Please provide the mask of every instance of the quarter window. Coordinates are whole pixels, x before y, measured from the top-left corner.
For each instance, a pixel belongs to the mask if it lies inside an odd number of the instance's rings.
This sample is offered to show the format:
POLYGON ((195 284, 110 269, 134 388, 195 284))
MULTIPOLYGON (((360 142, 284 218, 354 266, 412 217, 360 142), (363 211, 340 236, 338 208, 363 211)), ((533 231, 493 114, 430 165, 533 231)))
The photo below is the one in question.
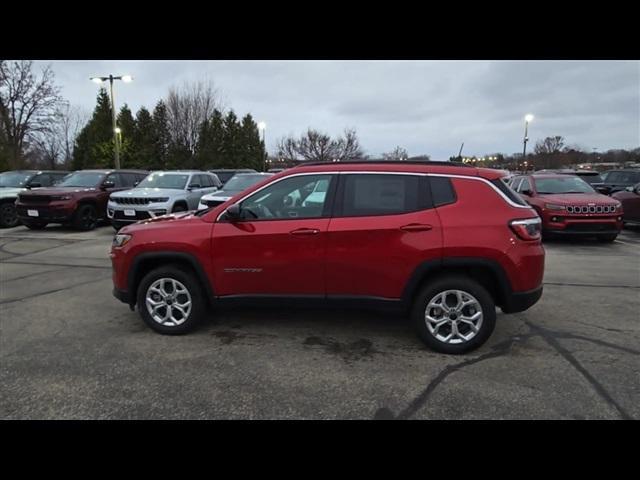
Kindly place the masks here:
POLYGON ((456 202, 456 194, 450 179, 446 177, 437 177, 433 176, 429 177, 434 207, 438 207, 456 202))

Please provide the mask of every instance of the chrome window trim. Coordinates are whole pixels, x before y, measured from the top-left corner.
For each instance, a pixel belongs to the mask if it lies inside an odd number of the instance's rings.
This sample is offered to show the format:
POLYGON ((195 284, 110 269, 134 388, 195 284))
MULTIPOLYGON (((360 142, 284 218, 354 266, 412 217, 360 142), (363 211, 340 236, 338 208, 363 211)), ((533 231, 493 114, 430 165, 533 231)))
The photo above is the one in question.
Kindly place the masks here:
MULTIPOLYGON (((396 175, 432 176, 437 177, 456 178, 479 181, 484 183, 494 190, 503 200, 513 207, 524 209, 531 209, 532 207, 528 205, 521 205, 514 202, 510 199, 492 183, 483 177, 467 175, 430 173, 410 172, 369 171, 364 170, 360 171, 333 171, 305 172, 297 173, 281 177, 275 181, 271 182, 256 190, 244 196, 233 204, 240 203, 250 196, 255 194, 270 186, 275 184, 283 180, 299 176, 320 175, 364 174, 396 175)), ((219 222, 221 217, 226 213, 226 208, 218 216, 215 221, 219 222)))

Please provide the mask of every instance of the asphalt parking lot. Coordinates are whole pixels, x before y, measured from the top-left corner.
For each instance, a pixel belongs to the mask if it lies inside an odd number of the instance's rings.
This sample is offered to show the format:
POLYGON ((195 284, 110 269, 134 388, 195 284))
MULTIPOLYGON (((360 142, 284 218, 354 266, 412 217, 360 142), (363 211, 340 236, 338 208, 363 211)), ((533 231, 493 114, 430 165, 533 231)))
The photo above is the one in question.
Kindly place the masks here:
POLYGON ((600 419, 640 419, 640 229, 624 231, 613 244, 600 244, 592 240, 547 242, 545 292, 540 302, 526 312, 507 316, 500 313, 495 333, 484 347, 466 356, 447 356, 427 350, 401 316, 361 311, 333 310, 237 309, 212 312, 210 320, 193 334, 179 337, 159 336, 144 326, 137 314, 112 297, 111 269, 108 254, 113 233, 111 226, 81 233, 53 225, 40 232, 20 227, 0 231, 0 418, 5 419, 600 419))

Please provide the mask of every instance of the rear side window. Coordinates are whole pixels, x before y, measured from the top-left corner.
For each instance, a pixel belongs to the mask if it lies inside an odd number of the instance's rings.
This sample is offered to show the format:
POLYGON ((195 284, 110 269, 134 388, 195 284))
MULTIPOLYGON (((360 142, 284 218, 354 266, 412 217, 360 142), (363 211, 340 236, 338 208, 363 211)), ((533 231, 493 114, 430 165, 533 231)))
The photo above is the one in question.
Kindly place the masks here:
POLYGON ((346 174, 341 177, 342 183, 342 209, 338 214, 342 216, 368 216, 398 214, 415 211, 426 208, 424 190, 420 188, 423 183, 420 176, 412 175, 360 174, 346 174))
POLYGON ((520 205, 526 206, 527 204, 511 187, 499 179, 496 179, 491 182, 508 198, 513 202, 520 205))
POLYGON ((135 184, 137 179, 134 173, 122 173, 122 172, 118 175, 120 176, 123 183, 122 187, 128 187, 132 188, 135 184))
POLYGON ((437 207, 453 203, 457 200, 455 191, 450 179, 446 177, 439 177, 431 176, 429 179, 431 187, 431 192, 434 206, 437 207))

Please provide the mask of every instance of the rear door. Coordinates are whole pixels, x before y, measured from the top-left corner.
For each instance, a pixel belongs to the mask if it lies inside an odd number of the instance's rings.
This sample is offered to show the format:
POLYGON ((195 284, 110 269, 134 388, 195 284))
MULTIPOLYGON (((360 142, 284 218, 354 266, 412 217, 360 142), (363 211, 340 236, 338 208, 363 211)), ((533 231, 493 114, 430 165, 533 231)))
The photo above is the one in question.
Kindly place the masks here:
POLYGON ((423 175, 379 173, 352 173, 342 172, 339 176, 334 215, 329 224, 326 263, 327 297, 374 297, 390 299, 398 299, 415 268, 423 261, 440 258, 442 246, 442 235, 439 218, 432 201, 428 177, 423 175))

